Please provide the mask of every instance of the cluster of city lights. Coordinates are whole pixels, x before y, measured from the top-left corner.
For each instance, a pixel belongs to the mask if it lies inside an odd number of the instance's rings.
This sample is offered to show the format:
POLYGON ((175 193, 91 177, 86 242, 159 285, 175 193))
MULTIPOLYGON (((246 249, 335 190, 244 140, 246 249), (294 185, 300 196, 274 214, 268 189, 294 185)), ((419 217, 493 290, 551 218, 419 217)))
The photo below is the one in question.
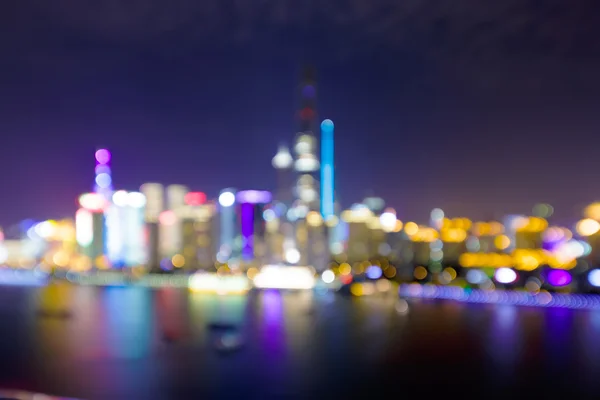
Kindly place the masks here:
POLYGON ((471 303, 505 304, 519 306, 544 307, 549 307, 600 310, 600 296, 596 295, 552 293, 545 291, 541 291, 533 293, 523 291, 493 290, 485 290, 465 288, 453 286, 446 286, 411 284, 402 284, 399 289, 399 296, 410 298, 439 299, 471 303))

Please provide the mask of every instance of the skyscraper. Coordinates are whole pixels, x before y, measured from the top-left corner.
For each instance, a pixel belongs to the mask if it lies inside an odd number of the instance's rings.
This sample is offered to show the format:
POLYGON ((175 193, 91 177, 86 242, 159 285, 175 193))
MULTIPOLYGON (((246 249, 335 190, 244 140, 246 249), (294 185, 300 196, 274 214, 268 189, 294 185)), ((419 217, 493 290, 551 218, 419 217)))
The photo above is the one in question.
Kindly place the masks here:
POLYGON ((321 209, 321 213, 324 220, 326 221, 334 215, 334 129, 334 125, 332 121, 326 118, 321 124, 321 209))
POLYGON ((298 115, 299 126, 300 130, 296 137, 294 149, 295 156, 294 169, 297 173, 295 193, 298 199, 311 210, 319 210, 319 189, 318 176, 320 164, 316 155, 316 151, 318 147, 318 143, 314 133, 316 117, 316 79, 314 69, 310 68, 305 68, 299 92, 299 97, 300 101, 298 115))
POLYGON ((272 164, 277 172, 277 185, 276 200, 283 203, 286 207, 290 207, 293 200, 292 188, 293 184, 293 174, 292 169, 294 165, 294 160, 287 146, 280 145, 278 151, 272 160, 272 164))
POLYGON ((159 216, 164 209, 164 190, 163 185, 156 183, 146 183, 141 186, 140 190, 146 198, 145 216, 147 240, 147 265, 150 270, 158 270, 160 261, 159 232, 159 216))

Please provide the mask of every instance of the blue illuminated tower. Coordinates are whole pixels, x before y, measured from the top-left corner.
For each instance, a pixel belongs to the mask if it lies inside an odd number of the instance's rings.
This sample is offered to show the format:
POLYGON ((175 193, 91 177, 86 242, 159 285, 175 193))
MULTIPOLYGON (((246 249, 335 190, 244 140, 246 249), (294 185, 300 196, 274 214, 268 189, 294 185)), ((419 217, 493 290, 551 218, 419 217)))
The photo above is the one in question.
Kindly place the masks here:
POLYGON ((334 123, 329 119, 324 119, 321 124, 321 180, 320 184, 321 192, 321 199, 320 203, 321 207, 321 213, 325 222, 334 215, 334 131, 334 123))

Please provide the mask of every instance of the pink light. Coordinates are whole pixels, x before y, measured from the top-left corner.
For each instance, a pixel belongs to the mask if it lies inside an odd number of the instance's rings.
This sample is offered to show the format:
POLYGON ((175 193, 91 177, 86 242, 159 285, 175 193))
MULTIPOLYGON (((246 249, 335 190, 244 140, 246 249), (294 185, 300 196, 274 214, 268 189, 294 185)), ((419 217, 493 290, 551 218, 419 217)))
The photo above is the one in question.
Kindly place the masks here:
POLYGON ((177 218, 175 214, 172 210, 168 210, 163 212, 159 214, 159 220, 160 224, 170 226, 170 225, 174 225, 176 222, 177 218))
POLYGON ((242 191, 238 192, 236 198, 239 203, 250 203, 254 204, 261 203, 265 204, 271 202, 271 193, 267 191, 245 190, 247 191, 242 191))
POLYGON ((111 158, 111 153, 106 149, 100 149, 96 151, 95 155, 96 161, 100 164, 108 164, 111 158))
POLYGON ((201 205, 205 203, 207 198, 205 193, 201 192, 190 192, 185 195, 184 200, 187 205, 194 206, 201 205))

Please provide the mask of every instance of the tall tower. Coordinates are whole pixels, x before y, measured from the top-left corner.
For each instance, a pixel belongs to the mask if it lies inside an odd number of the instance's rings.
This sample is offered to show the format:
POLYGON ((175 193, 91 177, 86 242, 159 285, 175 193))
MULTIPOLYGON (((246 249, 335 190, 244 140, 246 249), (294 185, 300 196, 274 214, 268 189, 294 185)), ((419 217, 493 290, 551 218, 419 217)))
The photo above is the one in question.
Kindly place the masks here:
POLYGON ((334 124, 329 118, 321 122, 321 209, 321 213, 324 220, 326 221, 334 216, 334 130, 334 124))
POLYGON ((300 130, 296 136, 294 149, 295 157, 294 167, 297 177, 295 193, 301 204, 307 207, 311 210, 319 210, 319 182, 318 184, 320 164, 316 155, 318 144, 314 132, 317 115, 316 110, 316 76, 313 68, 309 67, 304 70, 302 81, 299 90, 299 97, 300 101, 298 114, 299 126, 300 130))
POLYGON ((292 168, 294 164, 293 158, 287 146, 280 145, 277 154, 273 157, 272 162, 273 167, 277 170, 277 185, 276 200, 284 203, 286 207, 290 207, 293 199, 292 189, 293 181, 293 177, 292 168))
POLYGON ((94 192, 101 194, 107 201, 111 199, 112 195, 112 174, 110 166, 111 154, 107 149, 100 149, 95 152, 96 167, 95 168, 95 179, 94 192))

